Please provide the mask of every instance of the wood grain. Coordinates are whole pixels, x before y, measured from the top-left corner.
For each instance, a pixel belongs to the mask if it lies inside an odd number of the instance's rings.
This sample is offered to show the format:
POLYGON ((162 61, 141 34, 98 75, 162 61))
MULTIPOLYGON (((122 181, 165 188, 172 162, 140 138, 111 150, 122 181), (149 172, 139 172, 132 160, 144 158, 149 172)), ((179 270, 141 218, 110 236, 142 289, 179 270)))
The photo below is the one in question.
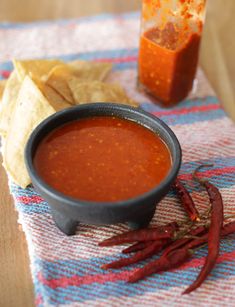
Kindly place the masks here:
MULTIPOLYGON (((1 164, 0 169, 1 186, 0 193, 0 205, 1 209, 0 220, 0 269, 0 306, 5 307, 28 307, 33 306, 33 289, 31 276, 29 266, 28 251, 23 231, 19 229, 17 222, 17 214, 14 208, 13 201, 9 194, 7 179, 4 169, 1 164)), ((2 163, 2 159, 0 159, 0 163, 2 163)))
POLYGON ((117 13, 127 11, 135 10, 139 10, 141 6, 141 0, 87 0, 89 1, 81 0, 35 0, 0 0, 0 20, 15 21, 28 21, 44 19, 69 18, 73 18, 100 13, 106 13, 113 12, 117 13))

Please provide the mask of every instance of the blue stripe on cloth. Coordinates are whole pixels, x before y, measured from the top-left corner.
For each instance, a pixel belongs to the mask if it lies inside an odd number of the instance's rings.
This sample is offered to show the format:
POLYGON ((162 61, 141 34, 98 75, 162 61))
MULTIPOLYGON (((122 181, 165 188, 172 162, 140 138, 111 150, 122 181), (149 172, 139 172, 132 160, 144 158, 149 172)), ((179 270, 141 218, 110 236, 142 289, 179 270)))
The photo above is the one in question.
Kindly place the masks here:
POLYGON ((42 21, 37 21, 28 23, 24 23, 18 22, 19 23, 9 22, 1 22, 0 25, 0 29, 25 29, 29 28, 30 29, 34 27, 47 27, 51 25, 64 25, 77 24, 85 22, 86 23, 90 22, 92 23, 94 22, 108 20, 108 19, 115 20, 119 18, 126 20, 139 18, 140 14, 139 12, 127 12, 129 13, 115 14, 108 14, 110 13, 96 15, 92 16, 81 17, 72 19, 61 19, 53 21, 48 20, 42 21))
POLYGON ((18 202, 16 204, 17 211, 18 210, 23 213, 32 214, 36 213, 40 214, 44 214, 51 213, 48 204, 45 202, 39 204, 31 203, 30 203, 26 205, 22 203, 18 202))
MULTIPOLYGON (((69 286, 66 288, 62 288, 52 289, 47 286, 43 286, 42 291, 42 295, 48 298, 48 303, 55 305, 68 303, 77 301, 83 303, 100 299, 108 299, 111 297, 115 297, 120 298, 124 297, 128 294, 129 297, 132 297, 144 295, 148 293, 153 293, 159 290, 167 290, 173 287, 182 286, 186 286, 192 283, 194 279, 196 279, 198 273, 198 269, 189 269, 188 271, 184 270, 183 273, 184 278, 182 280, 182 271, 174 272, 167 272, 163 274, 159 274, 158 278, 154 278, 150 277, 147 281, 142 281, 137 284, 130 285, 122 281, 117 282, 114 284, 110 282, 103 284, 84 285, 78 288, 75 286, 69 286)), ((220 269, 217 265, 211 276, 207 280, 216 282, 217 278, 225 279, 229 277, 224 274, 220 274, 220 269)), ((234 266, 231 269, 231 276, 234 276, 235 273, 234 266)))
POLYGON ((176 125, 185 125, 192 124, 196 122, 210 121, 221 118, 226 116, 226 114, 222 108, 220 108, 213 110, 209 108, 200 110, 200 107, 204 107, 214 105, 219 105, 219 102, 216 96, 208 96, 207 97, 191 99, 187 99, 183 101, 169 110, 164 108, 160 106, 149 103, 141 103, 141 108, 148 112, 153 113, 155 112, 159 114, 155 115, 169 125, 173 126, 176 125), (178 110, 179 114, 170 114, 170 113, 178 110), (190 108, 196 108, 199 107, 199 110, 192 109, 192 111, 190 114, 190 108), (179 113, 183 110, 182 114, 179 113), (161 116, 161 111, 163 113, 161 116), (169 114, 165 113, 169 112, 169 114))
MULTIPOLYGON (((113 63, 113 70, 120 70, 135 69, 137 65, 136 62, 124 62, 122 63, 113 63)), ((0 71, 1 71, 5 70, 10 72, 13 70, 13 66, 12 63, 8 62, 4 64, 0 64, 0 71)), ((87 55, 83 55, 79 54, 75 57, 67 60, 67 61, 78 60, 76 59, 85 60, 98 60, 95 58, 87 59, 90 57, 87 55)), ((0 75, 0 76, 0 80, 7 79, 0 75)), ((63 60, 62 57, 56 57, 58 58, 62 60, 63 60)), ((66 61, 65 59, 64 61, 66 61)))
MULTIPOLYGON (((117 254, 116 256, 97 257, 93 257, 86 259, 77 259, 61 260, 49 261, 43 260, 39 258, 34 259, 35 274, 39 272, 43 272, 44 277, 47 279, 65 277, 70 277, 74 275, 81 277, 89 275, 89 276, 103 274, 108 274, 108 271, 101 270, 100 266, 106 263, 111 262, 120 258, 121 257, 126 258, 130 255, 117 254)), ((231 235, 221 240, 220 254, 229 253, 234 251, 235 237, 234 233, 231 235)), ((133 269, 133 267, 141 267, 149 261, 141 261, 143 262, 134 265, 123 268, 124 269, 113 270, 113 272, 120 272, 125 269, 125 270, 129 271, 133 269)), ((207 248, 205 247, 200 250, 194 255, 194 259, 197 258, 205 257, 207 252, 207 248)), ((158 258, 158 255, 151 258, 154 259, 158 258)))
POLYGON ((155 115, 162 120, 167 124, 172 126, 177 125, 185 125, 192 124, 196 122, 210 121, 221 118, 226 116, 226 114, 222 108, 215 109, 215 110, 208 108, 208 110, 202 108, 200 111, 200 107, 204 107, 214 105, 219 105, 218 99, 214 96, 207 96, 207 97, 191 99, 187 99, 183 101, 169 110, 164 108, 160 106, 149 103, 141 103, 141 108, 148 112, 153 113, 155 112, 159 114, 155 115), (199 110, 192 109, 192 111, 190 114, 190 108, 196 108, 199 107, 199 110), (178 110, 177 114, 171 114, 170 113, 178 110), (179 113, 183 110, 182 114, 179 113), (168 112, 169 114, 165 114, 168 112), (162 116, 161 114, 162 111, 162 116))
MULTIPOLYGON (((183 163, 181 167, 180 174, 190 174, 194 171, 197 166, 204 164, 212 164, 216 167, 210 169, 211 171, 215 170, 219 170, 224 168, 235 167, 235 157, 222 157, 220 158, 206 159, 183 163)), ((39 203, 31 202, 26 204, 17 200, 16 205, 17 209, 21 212, 29 214, 35 214, 33 213, 43 214, 50 213, 50 211, 47 202, 44 201, 39 203)), ((235 170, 234 172, 215 175, 210 177, 210 181, 214 183, 218 188, 228 188, 234 186, 235 182, 235 170)), ((16 197, 23 197, 25 196, 30 197, 39 196, 32 187, 27 188, 27 190, 21 188, 16 185, 12 184, 11 183, 10 188, 11 193, 16 197)), ((201 190, 201 186, 193 184, 191 180, 187 180, 186 185, 190 193, 191 191, 197 192, 201 190)), ((166 196, 174 198, 176 194, 171 190, 166 196)))
POLYGON ((195 112, 184 114, 157 116, 167 124, 171 126, 180 125, 185 125, 192 124, 196 122, 210 121, 225 117, 226 117, 226 114, 223 109, 217 109, 219 110, 210 111, 212 110, 200 112, 195 112))
MULTIPOLYGON (((55 305, 59 303, 64 304, 72 302, 89 303, 89 301, 94 301, 100 299, 108 299, 112 297, 116 297, 122 299, 126 296, 130 297, 141 296, 149 293, 153 293, 159 290, 167 290, 181 286, 185 286, 185 288, 195 280, 198 274, 198 269, 192 269, 173 271, 175 272, 165 272, 164 274, 160 274, 155 277, 151 277, 136 284, 128 284, 123 281, 121 281, 114 283, 110 282, 103 284, 84 285, 80 287, 72 286, 65 288, 52 289, 47 286, 43 286, 43 295, 49 299, 48 303, 55 305)), ((226 279, 229 277, 223 273, 225 264, 221 266, 217 265, 206 281, 211 281, 216 282, 217 278, 226 279)), ((231 265, 230 276, 235 276, 235 267, 231 265)))
POLYGON ((156 104, 151 103, 147 102, 148 103, 142 103, 141 106, 144 110, 150 113, 156 112, 167 111, 171 111, 183 109, 187 109, 193 107, 199 107, 207 105, 207 106, 217 104, 219 104, 218 98, 215 96, 205 96, 207 97, 203 97, 192 99, 186 99, 183 101, 173 106, 169 109, 167 109, 156 104))
POLYGON ((204 168, 204 170, 209 170, 220 169, 222 168, 235 166, 235 156, 231 157, 217 157, 209 159, 197 160, 196 161, 184 162, 181 167, 181 173, 184 174, 189 174, 193 172, 197 166, 204 164, 212 164, 215 166, 213 167, 204 168))
MULTIPOLYGON (((133 297, 155 292, 158 290, 166 290, 173 287, 186 286, 193 282, 197 276, 200 268, 189 268, 182 270, 176 270, 172 272, 166 272, 162 274, 156 274, 136 284, 129 284, 123 281, 109 282, 102 284, 95 283, 81 286, 69 286, 65 288, 59 287, 56 290, 44 285, 41 286, 42 293, 41 294, 49 299, 48 303, 55 304, 60 303, 62 304, 77 301, 82 303, 99 299, 108 299, 110 296, 120 298, 128 294, 129 297, 133 297)), ((215 282, 218 278, 227 280, 228 276, 235 276, 235 267, 233 266, 231 261, 225 261, 222 263, 218 264, 210 275, 207 280, 215 282)), ((232 244, 226 244, 226 242, 222 242, 221 253, 233 251, 233 245, 235 242, 235 237, 232 244)), ((37 272, 43 267, 42 272, 46 275, 45 270, 49 268, 44 266, 40 262, 37 272)), ((195 257, 207 255, 205 247, 204 250, 200 252, 200 255, 196 254, 195 257)), ((64 261, 59 264, 66 270, 66 261, 64 261)), ((50 278, 57 278, 52 271, 52 275, 46 274, 50 278)), ((90 259, 90 267, 95 265, 93 263, 94 259, 90 259)), ((40 282, 36 281, 37 288, 40 289, 40 282)), ((78 269, 82 262, 78 261, 77 265, 78 269)), ((70 276, 72 275, 66 274, 65 276, 70 276)), ((76 274, 76 269, 73 274, 76 274)))
MULTIPOLYGON (((39 58, 42 59, 59 59, 66 62, 76 60, 78 59, 83 60, 90 60, 111 59, 115 60, 116 59, 120 59, 130 57, 137 57, 138 52, 138 48, 133 48, 131 49, 122 49, 108 50, 89 52, 82 53, 78 53, 66 55, 55 56, 45 57, 39 58)), ((113 68, 115 70, 129 69, 136 68, 136 61, 130 62, 126 61, 128 62, 118 63, 114 63, 113 68)), ((11 61, 8 61, 0 63, 0 72, 1 70, 12 71, 13 69, 13 65, 11 61)))

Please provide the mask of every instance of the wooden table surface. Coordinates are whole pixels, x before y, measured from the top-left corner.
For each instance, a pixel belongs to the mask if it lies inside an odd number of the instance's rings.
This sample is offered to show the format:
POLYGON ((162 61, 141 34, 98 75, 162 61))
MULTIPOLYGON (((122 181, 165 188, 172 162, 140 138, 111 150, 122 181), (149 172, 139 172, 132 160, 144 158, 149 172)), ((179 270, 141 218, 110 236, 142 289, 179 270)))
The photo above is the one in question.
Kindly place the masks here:
MULTIPOLYGON (((9 194, 6 173, 0 165, 0 178, 1 182, 0 197, 1 214, 0 215, 0 285, 0 306, 5 307, 30 307, 34 305, 33 288, 29 267, 29 262, 27 248, 23 232, 19 228, 17 221, 17 213, 15 212, 13 202, 9 194)), ((235 21, 232 14, 235 10, 235 0, 226 0, 226 4, 220 0, 209 1, 207 18, 201 52, 201 57, 200 62, 228 114, 235 122, 235 63, 234 59, 235 49, 235 41, 234 37, 235 29, 235 21)), ((140 9, 141 0, 134 0, 130 1, 122 0, 88 0, 85 5, 83 0, 40 0, 42 1, 30 0, 1 0, 0 5, 0 21, 28 21, 40 19, 50 19, 76 17, 104 12, 120 12, 140 9)))

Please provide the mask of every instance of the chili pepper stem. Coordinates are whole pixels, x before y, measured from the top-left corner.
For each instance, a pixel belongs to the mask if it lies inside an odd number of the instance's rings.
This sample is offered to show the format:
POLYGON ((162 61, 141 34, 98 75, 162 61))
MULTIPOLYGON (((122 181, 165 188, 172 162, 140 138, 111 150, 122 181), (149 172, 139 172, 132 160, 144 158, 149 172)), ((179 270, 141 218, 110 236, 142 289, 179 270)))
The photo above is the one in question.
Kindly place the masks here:
POLYGON ((195 252, 207 246, 209 244, 207 243, 203 244, 202 245, 198 247, 193 249, 194 253, 195 252))
POLYGON ((198 239, 201 237, 199 236, 187 235, 182 238, 186 239, 198 239))
POLYGON ((208 179, 202 179, 197 176, 198 171, 202 168, 207 167, 212 167, 215 165, 211 164, 203 164, 199 166, 194 170, 194 171, 192 175, 193 179, 200 183, 200 184, 204 185, 207 180, 208 179))
POLYGON ((188 249, 188 253, 189 251, 190 255, 193 255, 195 253, 196 249, 195 250, 191 249, 188 249))
POLYGON ((184 219, 186 220, 178 221, 177 222, 180 228, 183 224, 184 225, 186 226, 186 225, 190 227, 195 223, 193 222, 192 221, 187 219, 188 220, 184 219))

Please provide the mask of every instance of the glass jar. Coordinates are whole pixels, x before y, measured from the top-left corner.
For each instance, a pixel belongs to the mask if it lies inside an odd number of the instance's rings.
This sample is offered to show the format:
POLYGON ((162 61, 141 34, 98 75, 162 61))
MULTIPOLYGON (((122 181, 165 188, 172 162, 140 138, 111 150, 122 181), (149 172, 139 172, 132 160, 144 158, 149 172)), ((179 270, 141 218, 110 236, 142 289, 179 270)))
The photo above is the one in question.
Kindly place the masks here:
POLYGON ((142 13, 138 67, 138 81, 139 87, 156 98, 156 100, 166 106, 178 103, 186 97, 192 88, 197 68, 200 44, 204 21, 206 0, 143 0, 142 9, 142 13))

